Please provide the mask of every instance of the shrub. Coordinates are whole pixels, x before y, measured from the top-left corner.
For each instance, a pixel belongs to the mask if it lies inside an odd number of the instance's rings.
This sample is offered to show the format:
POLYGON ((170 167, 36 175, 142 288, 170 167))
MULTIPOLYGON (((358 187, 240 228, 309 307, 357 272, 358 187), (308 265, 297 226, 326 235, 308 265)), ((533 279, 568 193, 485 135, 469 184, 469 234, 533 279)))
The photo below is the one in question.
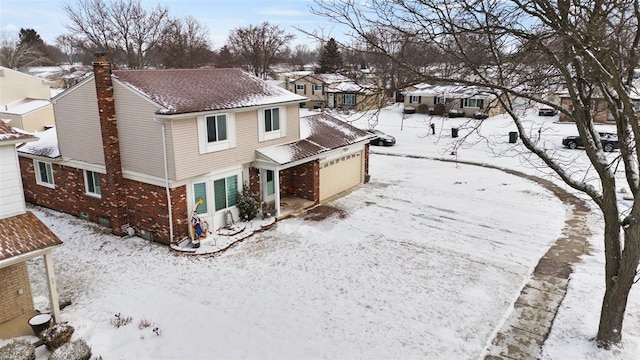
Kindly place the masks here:
POLYGON ((47 329, 42 333, 43 340, 46 347, 49 351, 53 351, 61 346, 66 343, 70 341, 75 329, 71 326, 66 323, 61 323, 47 329))
POLYGON ((88 345, 84 339, 79 339, 65 344, 53 351, 47 360, 90 360, 91 356, 91 349, 88 345))
POLYGON ((15 340, 10 343, 0 348, 0 360, 36 360, 35 350, 35 346, 27 341, 21 340, 15 340))
POLYGON ((420 114, 425 114, 427 113, 429 108, 428 107, 426 104, 421 104, 417 107, 416 112, 420 114))
POLYGON ((122 326, 124 326, 132 322, 132 317, 128 316, 123 316, 119 313, 118 313, 113 316, 115 317, 110 320, 110 321, 112 325, 116 328, 118 328, 122 326))
POLYGON ((247 183, 244 183, 242 192, 238 194, 238 197, 236 206, 238 207, 240 219, 243 220, 251 220, 256 217, 259 211, 260 206, 259 195, 252 193, 247 183))

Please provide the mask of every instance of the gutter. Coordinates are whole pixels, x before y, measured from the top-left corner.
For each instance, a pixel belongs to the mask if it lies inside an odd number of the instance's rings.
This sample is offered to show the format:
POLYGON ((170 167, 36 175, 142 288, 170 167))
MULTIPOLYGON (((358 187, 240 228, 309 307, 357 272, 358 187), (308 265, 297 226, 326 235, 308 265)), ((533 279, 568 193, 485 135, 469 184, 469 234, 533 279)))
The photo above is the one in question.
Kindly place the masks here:
POLYGON ((166 133, 166 126, 164 121, 159 120, 159 122, 155 115, 152 121, 161 123, 162 138, 163 152, 164 174, 165 187, 167 199, 167 203, 169 224, 169 239, 170 243, 173 243, 174 239, 172 208, 169 179, 168 176, 168 158, 167 154, 166 133))

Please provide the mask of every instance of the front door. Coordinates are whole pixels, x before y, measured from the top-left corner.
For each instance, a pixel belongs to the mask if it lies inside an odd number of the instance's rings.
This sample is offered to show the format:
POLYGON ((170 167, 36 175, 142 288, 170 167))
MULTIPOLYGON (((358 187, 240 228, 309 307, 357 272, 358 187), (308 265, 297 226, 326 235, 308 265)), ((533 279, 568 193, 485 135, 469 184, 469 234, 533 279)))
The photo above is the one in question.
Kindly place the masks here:
POLYGON ((328 93, 328 107, 330 108, 334 108, 335 106, 335 94, 333 93, 328 93))
POLYGON ((269 201, 273 201, 275 197, 275 182, 274 171, 270 170, 264 170, 264 188, 263 186, 264 201, 269 202, 269 201))

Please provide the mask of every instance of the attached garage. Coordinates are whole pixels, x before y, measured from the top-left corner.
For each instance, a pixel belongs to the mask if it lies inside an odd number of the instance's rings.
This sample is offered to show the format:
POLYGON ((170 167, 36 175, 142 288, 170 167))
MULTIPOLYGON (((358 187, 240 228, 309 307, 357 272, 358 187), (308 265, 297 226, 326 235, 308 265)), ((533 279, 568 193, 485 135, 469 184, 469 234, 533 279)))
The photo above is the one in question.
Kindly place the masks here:
POLYGON ((347 190, 361 183, 362 179, 364 152, 359 151, 325 161, 320 164, 320 171, 319 175, 320 187, 320 202, 339 193, 347 190))

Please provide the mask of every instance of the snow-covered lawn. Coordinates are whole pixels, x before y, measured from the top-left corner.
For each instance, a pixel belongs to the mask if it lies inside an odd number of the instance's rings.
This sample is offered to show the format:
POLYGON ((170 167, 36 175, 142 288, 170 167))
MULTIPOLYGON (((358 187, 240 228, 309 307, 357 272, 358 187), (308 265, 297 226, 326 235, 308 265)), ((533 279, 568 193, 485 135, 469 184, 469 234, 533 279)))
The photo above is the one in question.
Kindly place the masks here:
MULTIPOLYGON (((397 146, 386 148, 373 147, 370 164, 371 182, 328 204, 345 211, 346 218, 333 217, 320 221, 290 218, 218 255, 194 257, 181 254, 137 238, 122 239, 101 231, 100 227, 69 216, 38 208, 33 210, 66 244, 54 252, 58 285, 63 300, 72 300, 61 316, 77 329, 73 337, 82 337, 103 359, 310 358, 466 359, 479 357, 513 304, 536 263, 559 234, 566 217, 565 205, 538 184, 490 168, 375 153, 451 158, 449 128, 462 123, 458 118, 437 123, 441 137, 431 135, 425 115, 413 114, 401 126, 400 108, 394 107, 382 112, 378 128, 398 138, 397 146), (116 329, 111 323, 115 314, 132 317, 132 323, 116 329), (155 324, 139 330, 140 322, 155 324), (151 330, 158 326, 159 336, 151 330)), ((594 215, 593 252, 578 267, 545 349, 546 358, 638 359, 640 351, 640 290, 633 289, 625 326, 624 349, 603 352, 588 341, 596 332, 602 289, 602 256, 599 219, 594 215)), ((458 149, 456 157, 542 175, 540 171, 515 156, 519 145, 507 144, 510 128, 506 119, 493 117, 480 135, 496 140, 458 149)), ((556 145, 564 134, 574 134, 569 125, 554 124, 547 119, 531 117, 545 127, 542 140, 556 145)), ((46 305, 44 279, 38 278, 40 262, 31 262, 38 304, 46 305)), ((580 161, 582 152, 559 149, 561 153, 580 161)), ((39 348, 39 358, 46 358, 46 350, 39 348)), ((364 118, 353 123, 365 128, 364 118)))

